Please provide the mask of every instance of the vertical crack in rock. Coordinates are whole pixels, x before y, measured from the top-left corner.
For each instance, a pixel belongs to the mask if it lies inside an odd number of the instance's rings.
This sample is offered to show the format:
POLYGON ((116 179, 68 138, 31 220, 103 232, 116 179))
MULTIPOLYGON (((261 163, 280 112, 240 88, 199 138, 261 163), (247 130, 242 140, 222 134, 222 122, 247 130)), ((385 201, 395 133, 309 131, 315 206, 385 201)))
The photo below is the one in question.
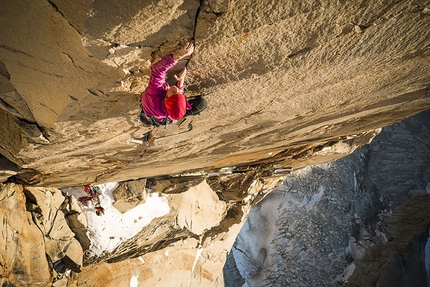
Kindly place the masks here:
POLYGON ((193 36, 192 39, 195 44, 196 36, 196 28, 198 24, 198 21, 199 15, 201 11, 203 4, 204 4, 204 0, 200 0, 200 4, 198 8, 197 9, 195 19, 193 32, 193 36))
POLYGON ((230 0, 217 0, 212 3, 208 1, 204 0, 200 0, 200 4, 196 12, 194 28, 193 35, 193 39, 195 42, 196 36, 196 32, 200 13, 205 9, 204 13, 209 13, 215 15, 217 18, 227 12, 229 8, 229 4, 230 0))

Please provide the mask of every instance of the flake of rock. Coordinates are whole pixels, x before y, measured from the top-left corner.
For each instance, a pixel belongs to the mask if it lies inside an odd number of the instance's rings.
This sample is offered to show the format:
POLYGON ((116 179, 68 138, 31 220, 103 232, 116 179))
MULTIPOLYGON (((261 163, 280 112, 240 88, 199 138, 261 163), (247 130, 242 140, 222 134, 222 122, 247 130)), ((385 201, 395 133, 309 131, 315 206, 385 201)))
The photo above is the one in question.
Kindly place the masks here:
POLYGON ((120 183, 118 187, 113 191, 113 196, 115 200, 114 207, 122 213, 123 213, 137 206, 137 205, 145 203, 148 196, 148 191, 146 188, 146 180, 129 181, 120 183))
POLYGON ((62 210, 58 210, 51 226, 46 235, 48 237, 53 239, 60 240, 69 239, 75 236, 75 235, 69 227, 66 220, 65 215, 62 210))
POLYGON ((52 239, 46 238, 45 240, 45 244, 46 254, 48 255, 52 262, 55 262, 61 260, 65 255, 64 251, 70 243, 71 238, 70 238, 63 240, 52 239))
MULTIPOLYGON (((60 190, 53 188, 47 188, 31 187, 29 186, 24 189, 24 191, 29 199, 37 204, 38 208, 40 208, 40 214, 42 217, 42 228, 43 228, 42 232, 45 234, 50 233, 53 228, 53 226, 57 220, 64 220, 64 214, 60 214, 63 216, 58 216, 59 209, 65 199, 60 190)), ((56 229, 57 228, 62 228, 57 225, 56 229)), ((60 225, 64 223, 65 222, 61 222, 60 225)))
POLYGON ((67 216, 67 222, 70 228, 73 232, 75 236, 76 239, 80 242, 82 247, 85 251, 89 249, 90 245, 90 241, 87 234, 87 221, 86 217, 84 213, 73 213, 68 215, 67 216))
POLYGON ((45 253, 45 245, 42 233, 36 225, 32 224, 32 219, 30 213, 26 211, 25 204, 26 200, 22 187, 15 184, 0 184, 0 219, 2 232, 0 234, 0 255, 2 263, 0 266, 0 272, 2 276, 0 283, 5 286, 7 285, 20 286, 30 286, 34 284, 48 286, 52 281, 48 263, 45 253), (22 256, 25 254, 30 254, 33 256, 22 256))
POLYGON ((226 210, 226 206, 225 202, 221 201, 215 193, 206 182, 204 182, 181 194, 181 202, 179 205, 178 210, 177 221, 180 228, 185 228, 191 231, 196 235, 200 235, 203 231, 208 230, 219 223, 225 215, 226 210))
POLYGON ((69 243, 64 250, 64 256, 61 260, 63 261, 65 265, 73 271, 79 273, 83 264, 83 256, 84 258, 83 250, 80 244, 76 239, 72 238, 69 243))

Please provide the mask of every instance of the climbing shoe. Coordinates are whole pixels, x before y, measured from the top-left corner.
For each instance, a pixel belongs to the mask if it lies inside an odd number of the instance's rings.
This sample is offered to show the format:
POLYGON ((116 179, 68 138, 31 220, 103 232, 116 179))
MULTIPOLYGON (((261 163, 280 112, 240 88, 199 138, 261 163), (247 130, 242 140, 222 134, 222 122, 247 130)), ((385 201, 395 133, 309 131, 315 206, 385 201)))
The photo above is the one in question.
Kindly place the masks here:
POLYGON ((186 116, 194 115, 198 115, 207 107, 207 103, 206 99, 202 96, 198 96, 196 97, 188 100, 188 101, 192 107, 192 109, 186 111, 186 116))

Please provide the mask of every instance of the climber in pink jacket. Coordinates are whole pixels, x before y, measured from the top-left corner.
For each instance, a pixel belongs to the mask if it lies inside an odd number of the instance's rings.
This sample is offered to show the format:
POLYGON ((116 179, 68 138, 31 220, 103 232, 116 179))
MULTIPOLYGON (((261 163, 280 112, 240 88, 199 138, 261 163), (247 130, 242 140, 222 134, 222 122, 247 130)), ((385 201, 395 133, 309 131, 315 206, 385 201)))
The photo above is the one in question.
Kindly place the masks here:
POLYGON ((140 116, 141 121, 147 125, 153 125, 157 126, 161 124, 165 124, 170 122, 173 120, 179 120, 186 114, 187 110, 191 110, 192 107, 184 95, 184 80, 187 72, 186 68, 180 73, 174 76, 177 81, 176 85, 169 86, 166 80, 166 72, 172 67, 181 59, 192 54, 194 50, 194 46, 193 43, 187 43, 184 47, 177 51, 164 57, 153 65, 152 64, 150 79, 148 86, 142 94, 141 101, 142 112, 140 116))

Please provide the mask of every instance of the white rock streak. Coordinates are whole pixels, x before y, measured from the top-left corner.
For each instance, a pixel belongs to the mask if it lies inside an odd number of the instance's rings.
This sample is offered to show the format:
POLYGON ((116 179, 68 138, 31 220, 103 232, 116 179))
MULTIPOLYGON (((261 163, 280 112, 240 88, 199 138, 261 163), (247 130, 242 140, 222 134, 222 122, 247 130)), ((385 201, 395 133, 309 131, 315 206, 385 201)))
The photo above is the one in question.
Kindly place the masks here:
POLYGON ((189 284, 188 286, 191 286, 191 282, 194 275, 193 276, 194 272, 194 271, 200 256, 201 256, 203 249, 200 245, 197 251, 196 257, 192 268, 189 284))

